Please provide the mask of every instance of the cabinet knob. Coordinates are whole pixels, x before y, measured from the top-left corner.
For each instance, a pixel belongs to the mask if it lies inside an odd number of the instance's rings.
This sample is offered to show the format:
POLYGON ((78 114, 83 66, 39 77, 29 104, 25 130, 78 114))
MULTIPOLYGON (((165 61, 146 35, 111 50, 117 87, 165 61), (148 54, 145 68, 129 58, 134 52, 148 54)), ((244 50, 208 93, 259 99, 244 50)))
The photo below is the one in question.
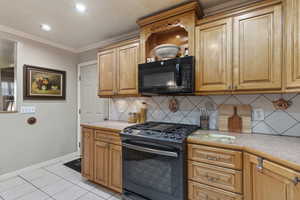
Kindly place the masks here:
POLYGON ((228 89, 232 90, 232 85, 231 85, 227 87, 229 88, 228 89))

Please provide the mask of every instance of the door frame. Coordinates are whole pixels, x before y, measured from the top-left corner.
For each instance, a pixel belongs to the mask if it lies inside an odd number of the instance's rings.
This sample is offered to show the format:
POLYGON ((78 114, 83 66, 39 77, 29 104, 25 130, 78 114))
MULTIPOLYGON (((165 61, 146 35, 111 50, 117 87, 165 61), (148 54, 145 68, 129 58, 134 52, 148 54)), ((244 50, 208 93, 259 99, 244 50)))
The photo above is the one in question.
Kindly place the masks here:
MULTIPOLYGON (((81 95, 80 86, 81 69, 82 67, 86 67, 92 65, 97 65, 97 60, 91 60, 93 61, 89 61, 81 63, 77 65, 77 144, 77 148, 78 152, 81 152, 81 147, 80 143, 81 141, 81 131, 80 120, 81 122, 80 115, 80 106, 81 102, 80 99, 81 95)), ((98 68, 97 71, 98 73, 98 68)), ((97 92, 96 90, 95 92, 97 92)))

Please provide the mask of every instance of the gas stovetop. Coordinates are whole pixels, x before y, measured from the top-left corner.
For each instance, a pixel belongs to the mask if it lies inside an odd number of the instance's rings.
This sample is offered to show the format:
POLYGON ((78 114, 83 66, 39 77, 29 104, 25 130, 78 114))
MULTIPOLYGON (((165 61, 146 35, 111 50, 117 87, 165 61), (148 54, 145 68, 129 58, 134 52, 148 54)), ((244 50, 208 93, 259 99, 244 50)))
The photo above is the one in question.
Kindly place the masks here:
POLYGON ((128 135, 141 137, 145 138, 149 138, 157 140, 168 141, 172 142, 176 142, 183 143, 188 136, 188 135, 200 128, 199 127, 195 125, 177 124, 172 123, 152 122, 146 122, 148 123, 140 124, 136 125, 125 128, 121 134, 122 135, 128 135))

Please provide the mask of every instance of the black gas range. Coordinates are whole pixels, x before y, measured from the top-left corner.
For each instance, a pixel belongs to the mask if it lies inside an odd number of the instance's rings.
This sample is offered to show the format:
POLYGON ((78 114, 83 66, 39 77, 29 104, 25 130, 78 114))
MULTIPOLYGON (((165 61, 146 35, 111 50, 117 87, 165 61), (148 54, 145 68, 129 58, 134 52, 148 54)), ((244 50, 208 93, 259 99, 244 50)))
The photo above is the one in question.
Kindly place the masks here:
POLYGON ((123 200, 187 200, 186 147, 186 139, 188 135, 200 128, 198 126, 181 124, 153 122, 146 122, 148 123, 131 126, 121 131, 123 158, 123 200))

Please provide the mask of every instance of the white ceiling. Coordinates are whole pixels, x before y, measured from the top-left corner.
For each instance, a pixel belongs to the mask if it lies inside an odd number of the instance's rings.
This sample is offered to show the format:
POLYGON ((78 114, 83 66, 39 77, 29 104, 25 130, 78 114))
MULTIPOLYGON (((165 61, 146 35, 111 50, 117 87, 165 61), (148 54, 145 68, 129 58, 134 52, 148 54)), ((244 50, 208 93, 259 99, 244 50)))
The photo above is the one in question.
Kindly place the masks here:
MULTIPOLYGON (((136 20, 142 17, 166 8, 189 1, 187 0, 0 0, 0 25, 20 31, 63 46, 70 49, 77 50, 93 44, 137 30, 136 20), (83 2, 87 7, 87 11, 84 15, 75 11, 74 6, 75 2, 83 2), (45 32, 40 29, 40 23, 50 24, 52 28, 52 32, 45 32)), ((238 0, 200 0, 201 5, 205 8, 212 7, 225 2, 236 1, 238 0)))

